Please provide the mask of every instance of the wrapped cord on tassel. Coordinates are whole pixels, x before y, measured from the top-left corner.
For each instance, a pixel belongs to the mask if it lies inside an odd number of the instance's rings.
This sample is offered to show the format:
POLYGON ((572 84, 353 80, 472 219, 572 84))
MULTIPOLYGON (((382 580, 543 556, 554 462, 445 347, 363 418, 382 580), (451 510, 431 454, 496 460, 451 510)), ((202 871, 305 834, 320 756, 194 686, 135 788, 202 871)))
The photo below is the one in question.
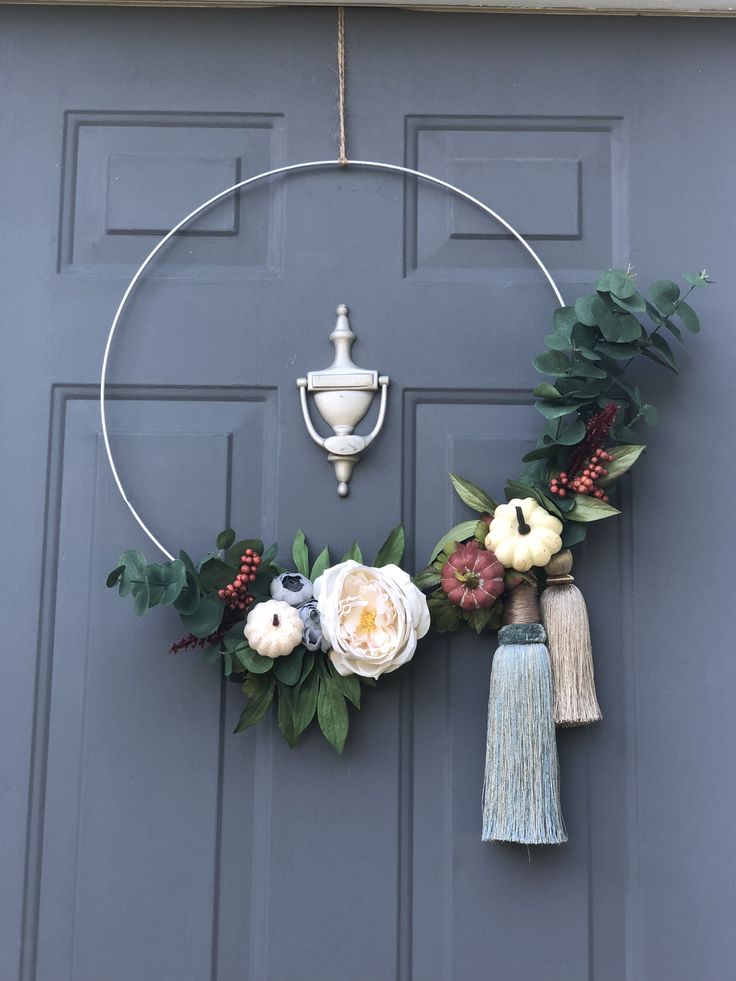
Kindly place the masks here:
POLYGON ((602 717, 596 694, 589 622, 585 601, 571 574, 573 561, 571 551, 566 549, 554 555, 545 568, 547 587, 542 593, 540 603, 552 664, 554 688, 554 721, 559 726, 579 726, 599 721, 602 717))
POLYGON ((553 689, 550 656, 545 644, 546 634, 541 622, 535 587, 522 584, 512 591, 506 605, 505 618, 507 622, 499 632, 500 645, 494 656, 491 674, 483 806, 482 839, 533 844, 561 844, 567 840, 559 797, 559 768, 553 714, 553 689))

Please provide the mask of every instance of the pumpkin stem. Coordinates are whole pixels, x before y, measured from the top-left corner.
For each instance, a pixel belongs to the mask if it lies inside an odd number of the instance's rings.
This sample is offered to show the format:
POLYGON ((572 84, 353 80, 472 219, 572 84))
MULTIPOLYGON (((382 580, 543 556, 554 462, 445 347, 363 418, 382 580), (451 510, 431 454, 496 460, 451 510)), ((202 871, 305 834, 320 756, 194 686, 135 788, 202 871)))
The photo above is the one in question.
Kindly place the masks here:
POLYGON ((272 623, 274 627, 278 627, 280 623, 279 617, 278 614, 274 614, 273 617, 272 623))
POLYGON ((521 535, 526 535, 531 531, 531 527, 526 522, 524 516, 523 511, 521 506, 515 506, 515 509, 517 517, 518 530, 521 535))

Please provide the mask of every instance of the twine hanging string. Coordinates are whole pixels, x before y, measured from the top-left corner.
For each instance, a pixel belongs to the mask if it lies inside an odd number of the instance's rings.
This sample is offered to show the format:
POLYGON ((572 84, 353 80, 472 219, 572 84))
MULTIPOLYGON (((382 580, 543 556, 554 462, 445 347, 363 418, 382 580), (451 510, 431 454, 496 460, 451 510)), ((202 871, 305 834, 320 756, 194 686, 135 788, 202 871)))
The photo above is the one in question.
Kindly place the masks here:
POLYGON ((345 12, 344 7, 340 6, 337 12, 337 53, 338 75, 338 106, 339 126, 338 139, 339 145, 338 162, 341 167, 348 167, 345 114, 346 73, 345 66, 345 12))

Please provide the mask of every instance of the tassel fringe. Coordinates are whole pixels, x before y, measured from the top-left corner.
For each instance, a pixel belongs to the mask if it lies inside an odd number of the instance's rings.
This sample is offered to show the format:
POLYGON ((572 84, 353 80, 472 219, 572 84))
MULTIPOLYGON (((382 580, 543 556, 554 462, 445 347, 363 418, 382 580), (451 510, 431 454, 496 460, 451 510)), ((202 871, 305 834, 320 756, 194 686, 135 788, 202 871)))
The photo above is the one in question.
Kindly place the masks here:
POLYGON ((534 844, 561 844, 567 839, 559 798, 559 768, 552 710, 553 690, 550 656, 544 644, 544 629, 539 625, 533 642, 517 642, 527 639, 515 633, 529 626, 512 625, 502 628, 499 637, 502 642, 493 659, 489 698, 486 767, 483 800, 483 824, 482 839, 534 844))
POLYGON ((580 590, 575 586, 569 573, 572 563, 571 557, 566 560, 564 553, 558 553, 548 567, 558 579, 549 578, 547 587, 541 595, 540 603, 552 665, 554 685, 554 722, 561 726, 580 726, 598 721, 603 717, 596 697, 590 630, 585 600, 580 590), (566 571, 561 576, 559 566, 566 561, 566 571), (552 566, 557 561, 560 565, 552 566))

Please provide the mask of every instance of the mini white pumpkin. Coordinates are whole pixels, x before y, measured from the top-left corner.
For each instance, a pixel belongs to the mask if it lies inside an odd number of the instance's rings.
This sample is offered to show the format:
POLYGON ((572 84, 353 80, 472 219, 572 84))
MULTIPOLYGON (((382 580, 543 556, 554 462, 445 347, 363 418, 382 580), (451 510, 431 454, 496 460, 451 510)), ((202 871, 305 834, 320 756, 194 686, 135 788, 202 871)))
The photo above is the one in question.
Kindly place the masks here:
POLYGON ((271 658, 288 655, 301 643, 304 624, 297 609, 283 601, 270 600, 256 604, 248 615, 244 631, 245 638, 252 649, 260 655, 271 658))
POLYGON ((563 527, 562 522, 543 508, 537 501, 530 497, 522 499, 513 499, 507 504, 497 506, 485 540, 485 547, 494 553, 503 566, 525 573, 533 566, 543 567, 549 562, 550 558, 562 548, 561 534, 563 527))

